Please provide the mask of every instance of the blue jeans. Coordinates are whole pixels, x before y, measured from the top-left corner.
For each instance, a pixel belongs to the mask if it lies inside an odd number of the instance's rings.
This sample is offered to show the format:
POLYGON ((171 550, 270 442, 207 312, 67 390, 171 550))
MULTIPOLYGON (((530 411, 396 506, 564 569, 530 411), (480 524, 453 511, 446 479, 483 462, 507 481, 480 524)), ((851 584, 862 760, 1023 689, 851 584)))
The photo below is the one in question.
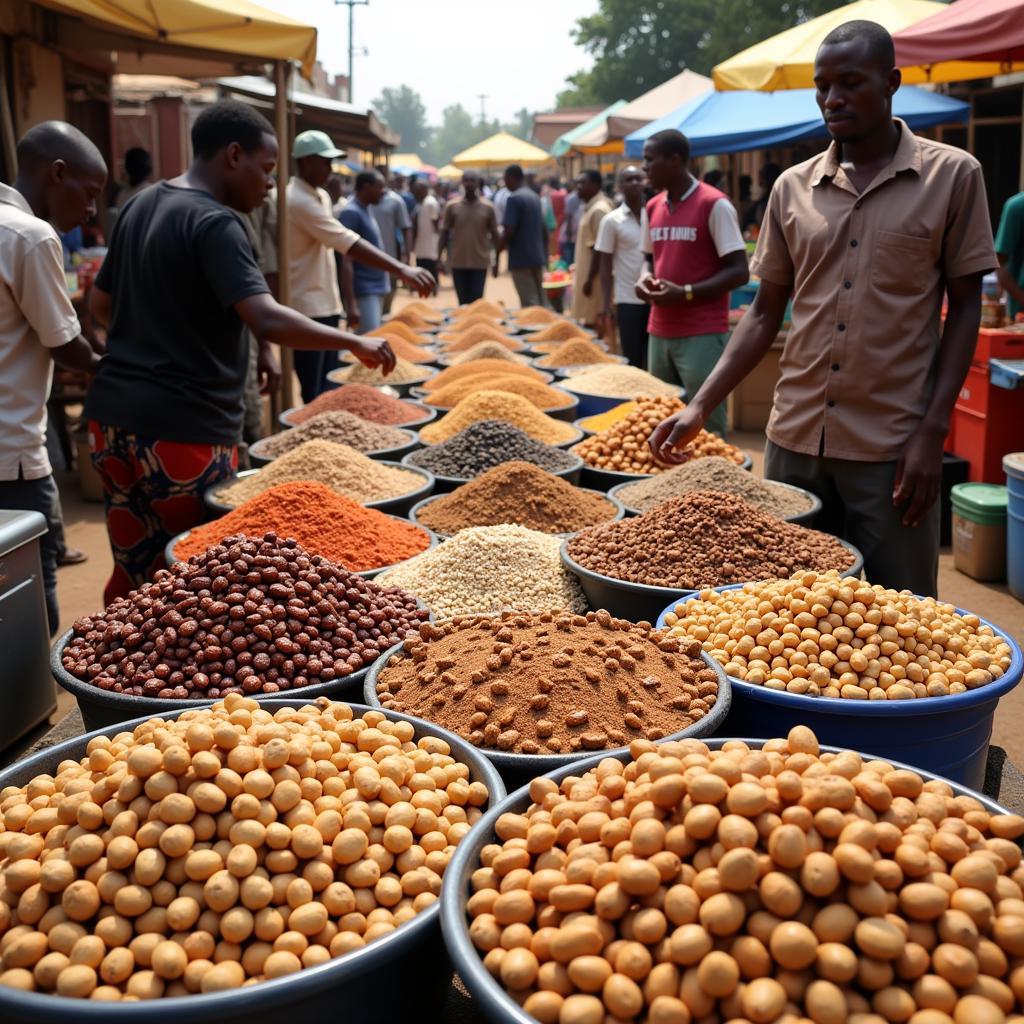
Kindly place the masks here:
POLYGON ((365 334, 375 329, 381 325, 384 296, 379 294, 357 295, 357 305, 359 310, 360 320, 358 334, 365 334))
MULTIPOLYGON (((326 374, 340 365, 337 350, 294 350, 293 355, 294 368, 300 382, 300 387, 303 403, 308 404, 324 391, 336 388, 337 384, 327 380, 326 374)), ((336 329, 340 323, 340 315, 312 318, 317 322, 336 329)))

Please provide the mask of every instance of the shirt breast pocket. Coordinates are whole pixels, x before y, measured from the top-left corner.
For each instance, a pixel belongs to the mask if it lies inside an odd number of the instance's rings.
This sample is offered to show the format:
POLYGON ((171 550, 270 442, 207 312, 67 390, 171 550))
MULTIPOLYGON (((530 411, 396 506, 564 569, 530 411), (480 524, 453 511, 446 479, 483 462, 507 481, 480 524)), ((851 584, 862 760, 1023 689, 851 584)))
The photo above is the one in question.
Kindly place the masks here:
POLYGON ((871 258, 872 273, 871 277, 873 286, 882 292, 899 295, 917 295, 928 291, 931 286, 935 262, 931 238, 888 231, 880 231, 871 258))

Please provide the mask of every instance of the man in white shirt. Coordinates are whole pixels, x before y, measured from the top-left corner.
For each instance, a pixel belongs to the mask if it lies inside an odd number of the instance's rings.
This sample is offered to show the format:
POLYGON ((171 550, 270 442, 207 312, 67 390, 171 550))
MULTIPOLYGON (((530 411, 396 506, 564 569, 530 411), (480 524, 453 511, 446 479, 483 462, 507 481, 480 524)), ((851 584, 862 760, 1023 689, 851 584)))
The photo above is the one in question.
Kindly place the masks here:
MULTIPOLYGON (((341 320, 342 303, 334 252, 396 276, 422 295, 431 294, 436 281, 427 271, 400 263, 385 252, 361 239, 357 233, 346 227, 332 214, 330 197, 324 187, 331 174, 331 160, 345 156, 324 132, 310 130, 299 134, 292 145, 298 173, 290 179, 287 188, 289 245, 289 275, 292 308, 319 322, 337 328, 341 320)), ((333 385, 326 379, 327 373, 339 363, 334 350, 312 351, 294 350, 294 362, 304 402, 308 403, 333 385)), ((354 329, 359 321, 355 296, 345 294, 348 325, 354 329)))
POLYGON ((426 269, 436 278, 438 277, 438 249, 440 234, 440 223, 441 209, 439 201, 431 192, 426 181, 418 178, 413 185, 413 194, 417 203, 414 224, 414 251, 417 266, 426 269))
POLYGON ((600 224, 594 249, 600 260, 599 272, 604 303, 599 322, 600 336, 609 337, 612 318, 616 320, 621 350, 631 365, 646 370, 648 339, 647 327, 648 307, 635 293, 635 287, 643 272, 644 256, 641 246, 641 227, 644 208, 644 195, 647 179, 642 169, 634 165, 628 165, 619 172, 618 183, 623 199, 621 205, 603 217, 600 224))
POLYGON ((83 336, 68 294, 61 245, 56 231, 68 232, 96 215, 97 200, 102 196, 108 170, 98 149, 77 129, 62 122, 44 122, 29 130, 17 146, 18 172, 14 188, 0 184, 0 509, 33 510, 44 514, 49 528, 41 543, 43 577, 50 634, 55 635, 59 620, 56 574, 61 517, 59 496, 45 446, 46 408, 54 362, 71 369, 93 372, 99 360, 83 336))

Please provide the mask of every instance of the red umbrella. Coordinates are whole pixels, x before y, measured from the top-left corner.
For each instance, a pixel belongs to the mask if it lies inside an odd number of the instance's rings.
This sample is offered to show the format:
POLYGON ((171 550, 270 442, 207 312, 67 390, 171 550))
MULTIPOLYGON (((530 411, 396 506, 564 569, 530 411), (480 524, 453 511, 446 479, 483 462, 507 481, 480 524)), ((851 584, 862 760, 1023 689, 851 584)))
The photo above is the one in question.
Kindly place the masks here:
MULTIPOLYGON (((1024 59, 1024 0, 957 0, 945 9, 895 34, 896 61, 898 67, 929 66, 951 62, 963 64, 985 63, 1009 66, 1024 59)), ((952 81, 958 78, 983 77, 987 74, 982 71, 978 74, 935 74, 934 80, 952 81)))

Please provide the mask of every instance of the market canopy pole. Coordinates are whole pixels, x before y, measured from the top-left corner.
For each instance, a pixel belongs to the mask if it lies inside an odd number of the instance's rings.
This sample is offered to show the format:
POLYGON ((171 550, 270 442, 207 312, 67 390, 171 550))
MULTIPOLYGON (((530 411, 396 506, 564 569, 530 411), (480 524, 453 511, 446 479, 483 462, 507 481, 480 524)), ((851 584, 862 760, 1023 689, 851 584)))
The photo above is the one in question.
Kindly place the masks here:
MULTIPOLYGON (((288 106, 288 94, 291 75, 291 63, 285 60, 277 60, 275 64, 275 126, 279 149, 277 185, 278 241, 278 300, 282 305, 290 306, 289 254, 288 237, 287 183, 289 175, 290 141, 288 106)), ((292 408, 295 404, 294 381, 293 376, 294 362, 292 350, 286 346, 281 346, 280 355, 282 372, 279 400, 283 408, 292 408)), ((272 414, 275 420, 281 409, 274 409, 272 395, 272 414)))

